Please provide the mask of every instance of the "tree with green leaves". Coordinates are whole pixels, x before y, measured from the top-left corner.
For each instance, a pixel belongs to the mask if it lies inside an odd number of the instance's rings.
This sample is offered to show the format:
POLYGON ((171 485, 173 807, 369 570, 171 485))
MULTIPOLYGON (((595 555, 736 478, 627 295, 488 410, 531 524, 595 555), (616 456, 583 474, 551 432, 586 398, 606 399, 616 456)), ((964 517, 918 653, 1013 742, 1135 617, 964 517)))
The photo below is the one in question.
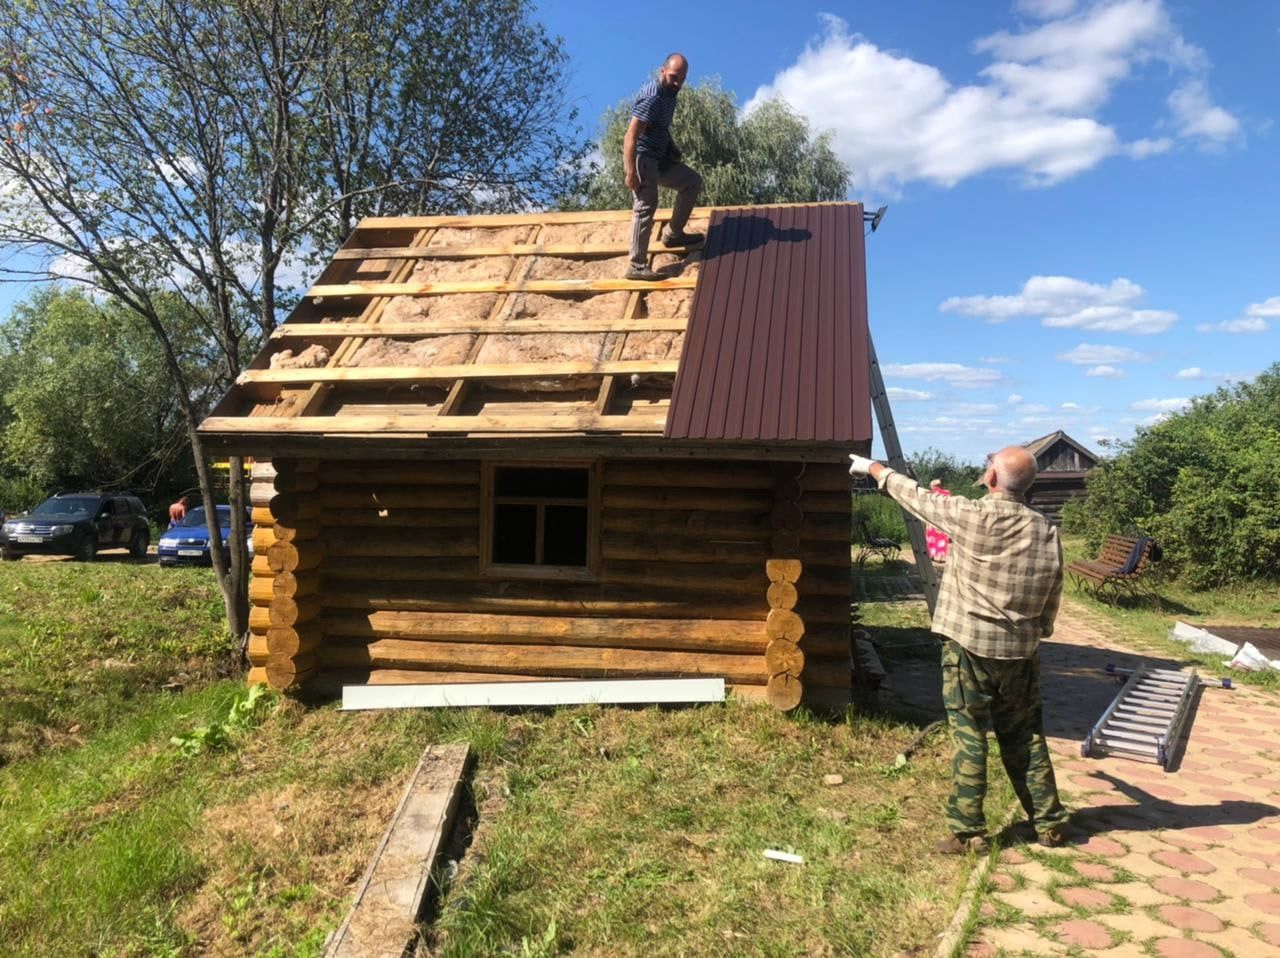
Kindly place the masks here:
MULTIPOLYGON (((733 96, 714 79, 682 88, 671 133, 683 153, 683 161, 699 172, 704 180, 698 203, 705 205, 736 205, 831 201, 846 198, 851 173, 832 149, 830 132, 813 133, 808 121, 779 98, 768 99, 742 115, 733 96)), ((598 150, 602 157, 584 183, 583 191, 565 204, 586 209, 630 208, 633 196, 624 183, 621 160, 623 140, 630 117, 631 101, 627 99, 602 115, 598 150)))
MULTIPOLYGON (((207 407, 180 359, 193 336, 209 351, 215 383, 224 388, 299 291, 287 276, 336 244, 362 215, 483 211, 544 203, 570 189, 586 146, 578 140, 564 92, 561 45, 532 19, 529 0, 54 0, 17 0, 0 11, 0 251, 36 257, 35 279, 64 276, 89 285, 135 313, 152 332, 184 424, 206 506, 213 515, 213 478, 197 428, 207 407), (178 296, 196 323, 173 328, 163 298, 178 296)), ((212 551, 232 632, 244 634, 248 619, 243 483, 231 483, 231 564, 212 551)), ((12 275, 24 259, 9 255, 0 262, 12 275)))
POLYGON ((1107 533, 1137 531, 1151 535, 1161 545, 1165 561, 1193 587, 1207 587, 1276 577, 1280 566, 1280 380, 1280 364, 1275 364, 1251 381, 1235 384, 1194 400, 1188 408, 1138 432, 1132 440, 1119 445, 1114 456, 1102 462, 1087 478, 1088 495, 1083 503, 1069 503, 1063 514, 1067 530, 1085 533, 1095 548, 1107 533))
MULTIPOLYGON (((190 485, 194 477, 182 419, 152 335, 134 312, 116 303, 96 303, 79 291, 47 288, 18 305, 0 329, 0 396, 8 425, 0 437, 0 462, 6 475, 44 493, 59 489, 129 488, 145 496, 158 490, 166 495, 190 485)), ((208 404, 214 387, 205 356, 191 354, 181 357, 189 381, 200 391, 199 402, 208 404)), ((192 320, 175 296, 160 299, 167 327, 178 328, 192 320)))

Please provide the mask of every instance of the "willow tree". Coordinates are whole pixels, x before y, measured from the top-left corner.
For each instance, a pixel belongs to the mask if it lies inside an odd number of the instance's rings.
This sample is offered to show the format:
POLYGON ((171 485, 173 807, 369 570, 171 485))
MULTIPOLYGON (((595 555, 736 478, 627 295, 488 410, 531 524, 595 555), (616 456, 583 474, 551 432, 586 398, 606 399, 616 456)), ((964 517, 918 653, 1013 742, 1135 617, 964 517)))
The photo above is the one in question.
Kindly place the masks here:
MULTIPOLYGON (((519 208, 565 194, 584 151, 564 102, 563 71, 546 68, 565 59, 560 44, 533 21, 524 0, 19 0, 0 10, 0 253, 0 269, 27 278, 67 277, 103 292, 136 313, 149 327, 181 411, 208 514, 215 515, 210 467, 196 430, 205 410, 182 362, 192 347, 215 354, 215 378, 223 387, 235 379, 246 357, 297 295, 296 276, 309 257, 331 248, 364 213, 398 214, 519 208), (178 335, 158 299, 164 294, 178 294, 196 319, 195 332, 178 335)), ((248 616, 243 483, 231 483, 231 563, 212 551, 232 632, 245 635, 248 616)))
MULTIPOLYGON (((729 205, 832 201, 846 198, 851 172, 833 151, 831 132, 814 133, 807 119, 778 97, 764 101, 744 113, 738 109, 734 95, 713 80, 682 88, 671 132, 687 163, 701 174, 704 182, 698 203, 705 205, 729 205)), ((627 208, 632 204, 632 195, 625 185, 621 165, 622 144, 633 104, 629 98, 602 115, 597 149, 602 157, 586 180, 583 192, 567 203, 589 209, 627 208)))

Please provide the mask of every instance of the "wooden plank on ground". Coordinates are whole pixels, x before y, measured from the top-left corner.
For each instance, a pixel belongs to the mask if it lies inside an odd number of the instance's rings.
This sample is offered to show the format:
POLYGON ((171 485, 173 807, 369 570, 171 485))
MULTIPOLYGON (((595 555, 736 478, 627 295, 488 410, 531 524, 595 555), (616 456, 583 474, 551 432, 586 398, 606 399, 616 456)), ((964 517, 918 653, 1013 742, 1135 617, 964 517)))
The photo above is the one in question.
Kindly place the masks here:
POLYGON ((448 684, 364 685, 344 686, 342 710, 462 707, 539 707, 587 704, 681 704, 722 702, 726 696, 724 678, 600 680, 565 680, 448 684))
POLYGON ((430 885, 432 868, 451 831, 469 760, 468 744, 432 745, 426 748, 357 891, 353 908, 326 947, 325 958, 378 958, 402 955, 410 948, 430 885))

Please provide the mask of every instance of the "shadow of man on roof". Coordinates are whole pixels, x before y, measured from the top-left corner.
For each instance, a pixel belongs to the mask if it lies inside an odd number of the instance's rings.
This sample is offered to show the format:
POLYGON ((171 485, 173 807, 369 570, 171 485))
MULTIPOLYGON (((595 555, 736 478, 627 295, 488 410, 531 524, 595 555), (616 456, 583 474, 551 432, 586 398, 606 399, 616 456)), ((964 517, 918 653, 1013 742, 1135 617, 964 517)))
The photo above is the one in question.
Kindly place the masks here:
POLYGON ((712 260, 717 256, 748 252, 768 244, 777 242, 792 243, 804 242, 812 238, 811 230, 804 228, 779 228, 769 217, 756 214, 745 213, 741 214, 730 214, 710 228, 704 249, 703 262, 712 260))

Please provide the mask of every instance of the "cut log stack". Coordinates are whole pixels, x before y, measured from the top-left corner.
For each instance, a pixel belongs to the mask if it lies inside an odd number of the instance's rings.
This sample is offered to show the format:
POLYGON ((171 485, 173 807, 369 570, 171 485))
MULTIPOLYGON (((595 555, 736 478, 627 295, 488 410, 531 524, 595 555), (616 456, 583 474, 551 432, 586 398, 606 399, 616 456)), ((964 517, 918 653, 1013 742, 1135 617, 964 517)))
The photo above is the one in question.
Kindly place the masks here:
POLYGON ((315 674, 320 637, 322 540, 320 536, 319 465, 315 460, 276 460, 269 490, 259 480, 256 465, 251 495, 255 517, 253 578, 250 585, 250 682, 264 681, 277 690, 296 689, 315 674), (269 494, 265 507, 259 504, 269 494))

